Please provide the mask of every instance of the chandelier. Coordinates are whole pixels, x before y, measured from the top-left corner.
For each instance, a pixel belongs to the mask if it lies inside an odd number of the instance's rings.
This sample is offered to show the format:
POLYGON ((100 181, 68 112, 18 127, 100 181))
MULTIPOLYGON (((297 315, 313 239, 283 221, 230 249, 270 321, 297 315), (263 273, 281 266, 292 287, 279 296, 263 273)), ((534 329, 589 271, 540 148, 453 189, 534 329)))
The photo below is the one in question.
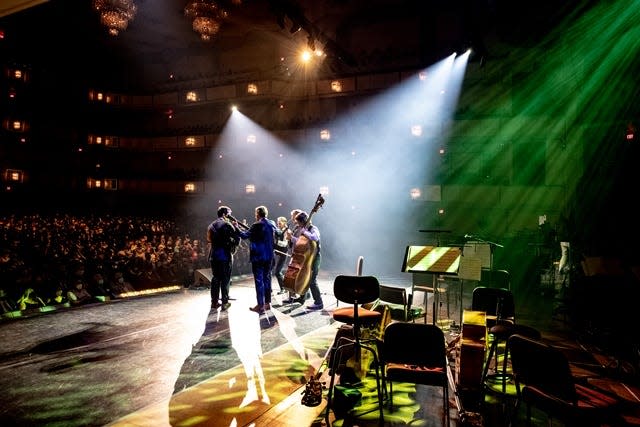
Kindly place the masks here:
POLYGON ((185 6, 184 13, 188 18, 193 20, 192 25, 193 30, 199 34, 202 40, 208 41, 219 32, 222 22, 228 15, 227 11, 220 8, 216 2, 212 0, 192 0, 185 6))
POLYGON ((119 34, 119 32, 126 30, 128 24, 135 16, 137 8, 133 0, 93 0, 93 6, 98 13, 99 14, 101 23, 108 29, 108 34, 115 36, 119 34))

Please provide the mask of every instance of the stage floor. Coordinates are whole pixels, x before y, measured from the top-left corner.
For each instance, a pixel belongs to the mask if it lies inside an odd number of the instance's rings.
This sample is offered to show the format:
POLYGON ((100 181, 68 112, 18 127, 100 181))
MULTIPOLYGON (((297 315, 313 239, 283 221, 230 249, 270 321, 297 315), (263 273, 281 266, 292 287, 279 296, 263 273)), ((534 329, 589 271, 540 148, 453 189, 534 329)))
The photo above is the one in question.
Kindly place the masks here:
MULTIPOLYGON (((320 284, 325 304, 324 310, 311 312, 298 304, 280 305, 278 300, 286 295, 275 295, 273 309, 265 315, 259 316, 247 309, 256 304, 252 277, 235 277, 231 290, 232 305, 227 312, 210 310, 209 288, 184 289, 169 293, 98 304, 30 317, 5 321, 1 324, 0 385, 4 392, 0 396, 0 420, 3 425, 126 426, 151 426, 174 425, 230 426, 253 425, 287 426, 322 425, 324 402, 318 407, 306 407, 300 403, 305 381, 318 370, 339 326, 332 321, 330 313, 337 306, 332 290, 334 274, 321 274, 320 284)), ((553 316, 553 304, 533 292, 518 301, 519 321, 541 329, 546 340, 566 347, 580 368, 604 387, 611 387, 629 402, 628 424, 635 424, 635 413, 640 402, 635 373, 618 377, 615 382, 607 382, 614 359, 577 339, 564 321, 553 316)), ((385 413, 385 425, 438 425, 442 411, 437 392, 419 386, 409 393, 403 415, 385 413)), ((455 326, 447 329, 448 339, 453 339, 460 307, 469 307, 472 283, 449 287, 449 314, 444 299, 438 313, 443 324, 455 326)), ((502 406, 489 395, 482 415, 486 426, 505 425, 502 406)), ((411 287, 410 277, 380 278, 384 283, 411 287)), ((450 402, 452 425, 461 425, 453 397, 450 402)), ((376 416, 359 419, 358 425, 377 425, 376 416)), ((547 425, 542 415, 536 413, 535 425, 547 425)), ((332 417, 335 425, 347 424, 332 417)))

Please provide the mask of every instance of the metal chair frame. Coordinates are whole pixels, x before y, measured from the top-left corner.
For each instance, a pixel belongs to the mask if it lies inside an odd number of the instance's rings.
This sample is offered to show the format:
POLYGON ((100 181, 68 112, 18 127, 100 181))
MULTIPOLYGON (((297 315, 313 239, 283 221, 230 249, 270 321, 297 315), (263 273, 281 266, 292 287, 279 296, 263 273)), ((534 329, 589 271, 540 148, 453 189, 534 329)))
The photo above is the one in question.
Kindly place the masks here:
POLYGON ((328 422, 332 402, 336 371, 341 366, 343 353, 348 349, 353 349, 357 362, 361 362, 361 353, 363 349, 369 351, 373 356, 373 362, 375 366, 376 384, 379 402, 379 418, 383 420, 383 411, 382 406, 383 398, 381 386, 380 366, 377 349, 368 344, 372 341, 375 345, 375 340, 367 339, 363 340, 360 335, 361 321, 360 322, 361 313, 376 313, 372 318, 382 319, 383 313, 364 309, 359 305, 373 302, 378 299, 380 284, 375 276, 358 276, 338 275, 334 280, 334 295, 338 300, 348 304, 353 304, 352 324, 353 328, 353 338, 342 337, 338 340, 337 345, 330 362, 330 384, 328 390, 327 405, 325 417, 328 422))
POLYGON ((388 394, 390 408, 393 412, 393 381, 406 382, 438 387, 442 387, 444 425, 450 426, 449 401, 449 383, 445 337, 442 329, 434 324, 405 322, 393 322, 385 328, 381 357, 383 367, 384 383, 389 385, 388 394))

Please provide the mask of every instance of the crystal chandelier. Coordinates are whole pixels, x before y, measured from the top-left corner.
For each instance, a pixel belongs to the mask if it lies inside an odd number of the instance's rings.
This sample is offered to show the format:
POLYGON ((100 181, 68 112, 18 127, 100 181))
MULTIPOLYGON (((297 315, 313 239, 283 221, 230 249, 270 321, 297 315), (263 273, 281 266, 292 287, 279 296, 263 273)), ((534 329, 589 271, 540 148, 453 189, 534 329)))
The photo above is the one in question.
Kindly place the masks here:
POLYGON ((115 36, 119 34, 119 32, 126 30, 128 24, 135 16, 137 8, 133 0, 93 0, 93 6, 100 16, 101 23, 107 28, 109 34, 115 36))
POLYGON ((212 0, 192 0, 185 6, 184 15, 193 20, 192 25, 193 30, 199 34, 202 40, 208 41, 218 33, 223 20, 227 18, 228 13, 220 7, 212 0))

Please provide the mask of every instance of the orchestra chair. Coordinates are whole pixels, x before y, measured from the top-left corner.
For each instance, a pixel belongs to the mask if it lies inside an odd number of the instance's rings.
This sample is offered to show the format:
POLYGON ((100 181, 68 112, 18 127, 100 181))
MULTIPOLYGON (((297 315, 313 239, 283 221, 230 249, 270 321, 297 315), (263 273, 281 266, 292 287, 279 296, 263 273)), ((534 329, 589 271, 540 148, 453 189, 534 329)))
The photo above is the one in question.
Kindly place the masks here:
POLYGON ((531 408, 535 407, 547 414, 550 426, 554 418, 560 420, 567 426, 580 426, 621 425, 619 413, 621 402, 613 396, 589 386, 577 383, 575 378, 572 374, 569 362, 565 354, 558 348, 536 339, 515 334, 510 337, 508 342, 517 394, 515 415, 521 402, 526 403, 526 417, 527 425, 531 425, 531 408))
POLYGON ((442 388, 444 425, 450 426, 448 379, 447 366, 446 343, 444 333, 438 326, 431 324, 395 321, 386 326, 384 333, 381 355, 384 383, 389 385, 388 393, 390 410, 393 411, 393 382, 400 382, 433 386, 442 388))
POLYGON ((511 276, 508 270, 501 269, 497 270, 491 269, 481 269, 481 278, 480 285, 483 286, 498 288, 505 288, 511 291, 511 276))
POLYGON ((388 307, 393 320, 411 321, 415 322, 415 319, 422 317, 425 324, 427 321, 427 313, 420 307, 412 307, 412 295, 407 290, 407 288, 399 286, 383 285, 381 283, 379 298, 375 305, 378 306, 383 305, 388 307))
POLYGON ((540 338, 540 332, 533 328, 516 322, 515 303, 513 293, 507 288, 496 288, 479 286, 474 289, 472 295, 472 310, 482 311, 486 313, 489 342, 489 349, 482 373, 481 384, 490 389, 487 380, 492 381, 498 380, 501 384, 501 392, 504 397, 507 393, 506 385, 511 376, 508 372, 509 353, 507 344, 509 337, 515 334, 520 334, 536 339, 540 338), (493 374, 489 375, 489 369, 493 363, 493 374), (499 368, 501 360, 503 365, 499 368))
MULTIPOLYGON (((363 269, 364 257, 363 256, 359 256, 357 259, 356 264, 356 275, 358 276, 362 276, 363 269)), ((336 300, 336 307, 338 307, 340 301, 338 300, 336 300)))
POLYGON ((334 280, 333 289, 335 297, 340 301, 352 305, 334 309, 332 316, 333 320, 352 326, 352 337, 344 336, 337 339, 334 351, 330 359, 330 384, 328 390, 326 417, 328 419, 331 408, 336 373, 343 362, 343 357, 353 356, 358 364, 362 361, 361 350, 366 350, 372 355, 375 368, 376 384, 379 402, 379 411, 381 421, 383 416, 382 405, 383 399, 382 395, 380 369, 377 347, 378 343, 378 337, 361 338, 361 331, 363 327, 371 328, 379 325, 385 312, 363 308, 362 304, 374 303, 379 297, 380 285, 378 280, 375 276, 349 275, 338 275, 334 280))
POLYGON ((506 270, 501 269, 499 270, 493 270, 493 286, 500 288, 505 288, 511 291, 511 277, 510 273, 506 270))

